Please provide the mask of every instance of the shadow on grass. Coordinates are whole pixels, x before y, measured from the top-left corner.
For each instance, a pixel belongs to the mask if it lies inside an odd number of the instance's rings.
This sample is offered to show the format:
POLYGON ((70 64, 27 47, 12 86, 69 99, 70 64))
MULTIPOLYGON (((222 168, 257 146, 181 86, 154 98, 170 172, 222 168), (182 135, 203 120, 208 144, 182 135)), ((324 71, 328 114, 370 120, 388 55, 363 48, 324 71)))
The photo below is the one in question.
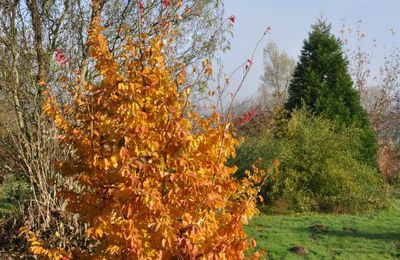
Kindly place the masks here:
POLYGON ((333 236, 345 238, 346 237, 352 238, 356 238, 360 239, 361 238, 371 240, 376 240, 399 241, 400 239, 400 232, 387 232, 375 233, 355 230, 351 228, 345 228, 342 230, 332 230, 328 228, 328 230, 324 232, 314 232, 312 231, 308 228, 295 228, 294 231, 295 232, 310 233, 308 234, 328 237, 333 236))

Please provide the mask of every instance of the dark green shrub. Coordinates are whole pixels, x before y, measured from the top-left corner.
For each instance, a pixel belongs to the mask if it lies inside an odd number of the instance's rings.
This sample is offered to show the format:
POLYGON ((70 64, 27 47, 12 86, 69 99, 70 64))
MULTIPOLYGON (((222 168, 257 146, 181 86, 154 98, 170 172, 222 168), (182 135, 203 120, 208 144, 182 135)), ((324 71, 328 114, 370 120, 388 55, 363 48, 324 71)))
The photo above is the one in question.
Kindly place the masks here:
POLYGON ((15 174, 11 174, 7 175, 4 181, 0 186, 0 201, 15 204, 22 201, 26 200, 28 198, 29 190, 29 185, 25 178, 21 175, 17 173, 13 173, 15 174))
MULTIPOLYGON (((256 166, 262 169, 267 169, 270 167, 272 160, 279 159, 284 155, 284 144, 278 139, 274 138, 272 132, 264 131, 258 136, 247 137, 237 149, 236 152, 236 156, 230 163, 237 166, 238 168, 236 175, 239 179, 245 177, 247 171, 251 171, 253 166, 256 166)), ((264 186, 261 191, 261 195, 263 195, 264 199, 267 203, 270 202, 270 197, 272 190, 272 186, 274 182, 271 177, 264 186)), ((274 177, 277 173, 275 172, 269 172, 274 177)))
POLYGON ((247 139, 237 150, 236 162, 239 176, 260 158, 263 160, 261 167, 266 167, 274 159, 278 158, 281 162, 278 175, 274 181, 269 182, 264 191, 267 200, 281 211, 297 211, 344 212, 355 213, 385 207, 387 203, 386 187, 380 174, 372 167, 360 161, 362 154, 360 147, 363 147, 362 134, 363 129, 352 127, 344 128, 331 121, 313 115, 304 110, 293 112, 291 118, 285 123, 285 130, 281 133, 279 138, 267 133, 259 136, 247 139))
POLYGON ((282 163, 279 176, 274 186, 274 196, 285 201, 289 210, 302 211, 348 212, 360 212, 376 208, 386 207, 387 203, 386 187, 380 174, 372 167, 361 161, 363 142, 363 129, 353 127, 343 128, 328 120, 312 116, 303 110, 293 112, 288 124, 286 134, 284 138, 288 148, 287 152, 288 156, 282 163))

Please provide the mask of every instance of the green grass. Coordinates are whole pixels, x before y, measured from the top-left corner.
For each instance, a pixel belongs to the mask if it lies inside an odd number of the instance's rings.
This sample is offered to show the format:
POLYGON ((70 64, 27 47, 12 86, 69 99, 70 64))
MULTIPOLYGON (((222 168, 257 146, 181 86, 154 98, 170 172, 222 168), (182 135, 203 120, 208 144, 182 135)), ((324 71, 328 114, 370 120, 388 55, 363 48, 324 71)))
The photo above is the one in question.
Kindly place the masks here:
POLYGON ((265 250, 267 259, 369 259, 400 259, 400 199, 396 199, 393 206, 389 209, 384 211, 363 215, 326 215, 321 214, 281 215, 260 215, 253 218, 249 226, 245 227, 247 233, 256 240, 257 244, 256 250, 261 252, 265 250), (308 249, 308 254, 302 256, 288 251, 292 246, 301 246, 308 249), (327 229, 324 231, 313 231, 310 227, 317 224, 323 225, 327 229))

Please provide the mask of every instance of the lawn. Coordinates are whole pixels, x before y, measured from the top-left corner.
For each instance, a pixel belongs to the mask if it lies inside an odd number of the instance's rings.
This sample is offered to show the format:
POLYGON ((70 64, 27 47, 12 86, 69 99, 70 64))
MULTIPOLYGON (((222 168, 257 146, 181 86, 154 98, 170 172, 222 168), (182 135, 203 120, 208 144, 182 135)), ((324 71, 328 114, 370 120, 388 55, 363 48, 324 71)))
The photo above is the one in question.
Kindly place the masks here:
MULTIPOLYGON (((256 250, 262 252, 266 252, 267 259, 369 259, 400 259, 400 199, 396 199, 391 208, 387 210, 375 213, 364 215, 338 215, 310 214, 288 215, 268 215, 262 214, 254 217, 248 226, 245 227, 248 234, 256 240, 257 244, 256 250), (308 253, 303 255, 298 255, 289 250, 296 246, 307 248, 308 253)), ((12 205, 0 200, 0 218, 10 212, 12 205)))
POLYGON ((253 218, 249 226, 246 226, 247 233, 255 239, 257 243, 257 250, 266 252, 267 259, 369 259, 400 259, 400 199, 396 199, 393 205, 390 209, 380 212, 363 215, 332 215, 312 214, 292 215, 288 216, 276 215, 270 216, 261 214, 253 218), (291 252, 290 249, 296 246, 306 248, 308 253, 301 255, 291 252))

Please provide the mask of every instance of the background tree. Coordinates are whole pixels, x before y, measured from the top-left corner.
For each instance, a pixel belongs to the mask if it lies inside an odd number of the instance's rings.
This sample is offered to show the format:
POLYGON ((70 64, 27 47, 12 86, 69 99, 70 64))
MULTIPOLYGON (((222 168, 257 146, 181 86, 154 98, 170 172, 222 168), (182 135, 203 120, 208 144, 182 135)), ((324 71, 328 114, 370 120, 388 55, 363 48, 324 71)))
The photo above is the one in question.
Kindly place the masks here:
MULTIPOLYGON (((398 115, 394 118, 398 87, 399 89, 400 58, 399 54, 400 48, 393 42, 392 47, 384 46, 385 54, 383 63, 374 74, 371 66, 374 61, 372 52, 379 51, 377 40, 373 40, 371 50, 365 48, 367 38, 365 33, 362 30, 362 21, 358 20, 357 26, 354 30, 346 26, 343 20, 342 28, 340 32, 340 38, 343 43, 345 53, 349 61, 349 71, 354 83, 354 88, 358 90, 360 94, 363 107, 366 109, 372 126, 377 133, 380 142, 385 142, 389 138, 393 138, 396 125, 392 122, 398 120, 398 115)), ((392 29, 389 32, 393 38, 396 34, 392 29)))
POLYGON ((394 40, 396 34, 394 30, 390 28, 389 33, 393 39, 393 44, 390 46, 382 46, 385 53, 383 63, 379 67, 378 71, 374 72, 372 68, 373 64, 376 64, 373 53, 380 50, 377 39, 372 41, 371 49, 365 49, 368 43, 366 34, 362 30, 362 20, 357 21, 357 27, 353 29, 345 24, 343 19, 340 37, 345 47, 345 52, 349 61, 349 70, 354 82, 354 87, 359 91, 363 106, 366 110, 372 126, 377 135, 379 147, 378 156, 378 164, 381 173, 388 182, 392 184, 398 175, 400 167, 399 140, 399 131, 400 109, 399 90, 400 58, 399 53, 400 49, 394 40))
POLYGON ((268 101, 269 97, 272 93, 272 107, 282 107, 284 104, 288 96, 288 88, 290 84, 295 66, 295 60, 288 55, 285 51, 280 51, 277 45, 273 42, 269 42, 263 53, 264 61, 264 71, 261 77, 262 83, 258 90, 260 97, 260 104, 266 105, 264 104, 268 101))
POLYGON ((359 93, 353 87, 353 83, 348 71, 348 62, 342 51, 341 41, 330 33, 331 26, 321 19, 312 27, 308 40, 304 40, 304 45, 301 54, 300 59, 296 66, 293 78, 289 88, 289 97, 284 107, 290 112, 305 105, 311 109, 316 115, 321 114, 325 117, 337 121, 344 126, 354 125, 364 129, 363 135, 364 145, 359 159, 366 162, 370 165, 376 165, 376 157, 377 147, 375 134, 371 128, 369 123, 367 114, 361 105, 359 93))

